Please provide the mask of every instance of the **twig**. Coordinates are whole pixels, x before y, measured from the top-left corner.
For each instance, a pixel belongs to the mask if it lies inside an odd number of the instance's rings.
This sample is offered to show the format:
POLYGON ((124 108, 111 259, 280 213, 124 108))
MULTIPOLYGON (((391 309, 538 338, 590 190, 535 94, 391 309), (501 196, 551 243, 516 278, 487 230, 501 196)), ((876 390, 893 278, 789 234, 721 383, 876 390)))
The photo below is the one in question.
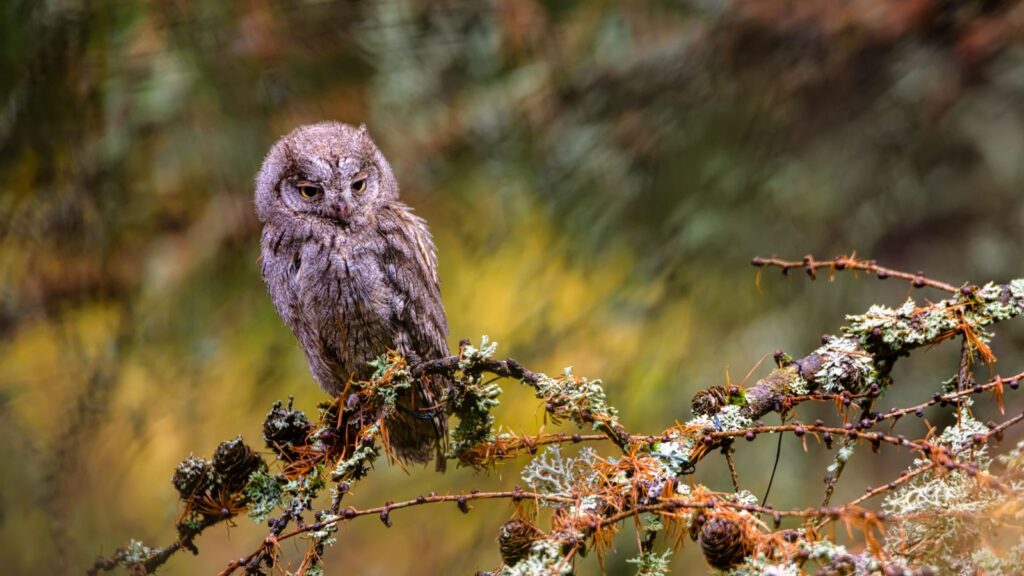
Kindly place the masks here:
POLYGON ((741 490, 738 475, 732 454, 732 447, 726 449, 725 456, 734 489, 734 491, 738 492, 741 490))
POLYGON ((958 288, 946 283, 926 277, 922 272, 911 273, 881 266, 872 260, 859 260, 854 255, 837 257, 831 260, 815 260, 813 256, 807 254, 802 261, 788 261, 773 257, 769 258, 756 257, 751 260, 751 264, 756 267, 768 266, 781 268, 784 273, 791 269, 798 268, 804 268, 810 277, 815 280, 818 269, 827 268, 831 272, 847 270, 857 270, 874 273, 881 279, 892 277, 907 280, 916 288, 927 286, 951 293, 958 293, 958 288))

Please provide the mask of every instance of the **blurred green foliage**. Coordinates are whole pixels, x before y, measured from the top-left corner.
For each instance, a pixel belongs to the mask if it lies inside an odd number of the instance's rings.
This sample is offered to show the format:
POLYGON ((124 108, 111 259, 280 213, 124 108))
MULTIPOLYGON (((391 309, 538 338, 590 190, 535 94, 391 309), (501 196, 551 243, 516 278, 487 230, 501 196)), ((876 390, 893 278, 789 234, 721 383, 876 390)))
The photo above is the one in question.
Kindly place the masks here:
MULTIPOLYGON (((846 275, 827 286, 767 275, 756 288, 750 256, 856 253, 957 283, 1018 278, 1024 234, 1024 59, 1022 3, 1014 1, 872 0, 794 4, 780 0, 491 1, 169 0, 12 0, 0 6, 0 428, 0 555, 9 574, 76 573, 132 536, 154 546, 172 540, 176 497, 168 479, 178 461, 240 433, 256 444, 263 416, 273 401, 292 395, 307 412, 321 399, 291 335, 274 314, 259 278, 251 180, 271 142, 298 124, 327 119, 366 124, 396 168, 405 199, 429 220, 437 241, 452 341, 488 334, 525 365, 552 373, 571 363, 579 374, 602 378, 629 429, 655 432, 689 416, 688 399, 699 388, 741 378, 764 355, 781 348, 799 354, 870 303, 899 304, 911 288, 846 275)), ((394 528, 367 522, 343 528, 326 564, 343 574, 469 573, 498 564, 497 528, 511 511, 498 503, 477 505, 472 513, 424 508, 393 514, 394 528)), ((364 506, 425 493, 512 485, 516 466, 483 477, 464 470, 404 472, 383 462, 352 500, 364 506)), ((778 506, 816 502, 829 455, 787 438, 773 499, 778 506)), ((215 573, 259 542, 260 531, 243 524, 202 536, 200 557, 176 557, 166 574, 215 573)), ((939 348, 903 365, 888 402, 931 394, 955 363, 956 349, 939 348)), ((530 394, 511 392, 499 413, 512 431, 535 432, 544 422, 530 394)), ((857 466, 856 457, 838 489, 852 494, 894 475, 905 462, 857 466)), ((773 452, 740 446, 740 475, 755 490, 765 486, 773 452)), ((995 353, 1012 365, 1024 349, 1024 329, 1011 323, 995 353)), ((607 572, 628 575, 634 542, 625 534, 607 572)), ((692 547, 676 555, 675 574, 704 573, 692 547)), ((699 472, 710 486, 728 487, 724 463, 710 464, 699 472)))

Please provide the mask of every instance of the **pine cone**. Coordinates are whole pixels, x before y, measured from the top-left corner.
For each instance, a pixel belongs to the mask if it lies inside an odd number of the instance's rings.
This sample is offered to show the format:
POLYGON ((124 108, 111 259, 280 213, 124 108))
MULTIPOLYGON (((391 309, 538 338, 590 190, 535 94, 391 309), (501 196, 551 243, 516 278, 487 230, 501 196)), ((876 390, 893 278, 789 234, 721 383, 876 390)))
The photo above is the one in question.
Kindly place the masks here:
POLYGON ((232 493, 241 490, 247 482, 250 475, 261 467, 265 465, 261 457, 245 444, 240 435, 233 440, 222 442, 214 453, 212 465, 214 472, 225 487, 232 493))
POLYGON ((502 559, 505 565, 511 567, 529 555, 533 542, 542 535, 541 531, 535 526, 523 520, 513 519, 504 524, 501 528, 499 536, 499 546, 502 559))
POLYGON ((725 388, 718 386, 713 386, 705 390, 698 391, 693 397, 691 401, 692 412, 696 416, 704 415, 709 416, 716 414, 728 403, 728 393, 725 388))
POLYGON ((267 446, 281 459, 288 462, 293 461, 297 455, 293 447, 306 445, 308 435, 313 427, 302 411, 292 410, 289 402, 288 408, 283 408, 280 402, 276 402, 266 417, 263 426, 263 436, 267 446))
POLYGON ((178 465, 172 478, 172 484, 178 492, 182 500, 187 501, 206 491, 213 482, 213 468, 208 460, 191 455, 178 465))
POLYGON ((720 517, 710 519, 702 526, 699 537, 699 542, 707 563, 714 568, 721 570, 725 570, 741 563, 752 551, 753 546, 744 533, 742 527, 732 520, 720 517))

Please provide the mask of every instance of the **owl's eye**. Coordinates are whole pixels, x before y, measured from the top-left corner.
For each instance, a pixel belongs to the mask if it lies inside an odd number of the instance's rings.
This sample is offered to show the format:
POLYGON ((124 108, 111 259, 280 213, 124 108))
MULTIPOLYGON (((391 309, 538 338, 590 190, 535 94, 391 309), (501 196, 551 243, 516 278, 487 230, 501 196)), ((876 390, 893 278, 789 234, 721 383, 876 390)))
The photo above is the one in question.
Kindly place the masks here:
POLYGON ((360 179, 353 181, 351 186, 352 190, 358 193, 363 192, 366 188, 366 178, 360 178, 360 179))
POLYGON ((305 199, 311 199, 315 198, 321 194, 322 190, 320 186, 306 182, 301 182, 296 185, 297 188, 301 197, 305 199))

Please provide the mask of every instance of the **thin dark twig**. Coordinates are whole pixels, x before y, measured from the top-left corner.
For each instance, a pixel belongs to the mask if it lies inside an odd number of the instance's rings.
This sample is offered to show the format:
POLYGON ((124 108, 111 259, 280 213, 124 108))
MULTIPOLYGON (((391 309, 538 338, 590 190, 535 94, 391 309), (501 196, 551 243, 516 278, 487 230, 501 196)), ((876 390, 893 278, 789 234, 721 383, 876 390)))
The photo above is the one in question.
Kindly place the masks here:
POLYGON ((739 492, 740 488, 738 474, 732 454, 732 449, 730 448, 726 450, 725 455, 726 461, 729 469, 734 491, 739 492))
POLYGON ((766 505, 768 499, 780 459, 782 442, 782 435, 780 432, 779 434, 775 459, 769 481, 762 503, 766 505))
POLYGON ((785 272, 794 268, 804 268, 812 279, 816 278, 817 270, 827 267, 830 271, 857 270, 874 273, 881 279, 890 277, 899 278, 911 282, 914 287, 922 287, 927 286, 951 293, 957 293, 959 289, 950 284, 924 276, 921 272, 911 273, 881 266, 872 260, 859 260, 854 255, 837 257, 831 260, 816 260, 812 255, 808 255, 799 261, 788 261, 773 257, 769 258, 756 257, 751 260, 751 264, 757 267, 769 266, 781 268, 785 272))

